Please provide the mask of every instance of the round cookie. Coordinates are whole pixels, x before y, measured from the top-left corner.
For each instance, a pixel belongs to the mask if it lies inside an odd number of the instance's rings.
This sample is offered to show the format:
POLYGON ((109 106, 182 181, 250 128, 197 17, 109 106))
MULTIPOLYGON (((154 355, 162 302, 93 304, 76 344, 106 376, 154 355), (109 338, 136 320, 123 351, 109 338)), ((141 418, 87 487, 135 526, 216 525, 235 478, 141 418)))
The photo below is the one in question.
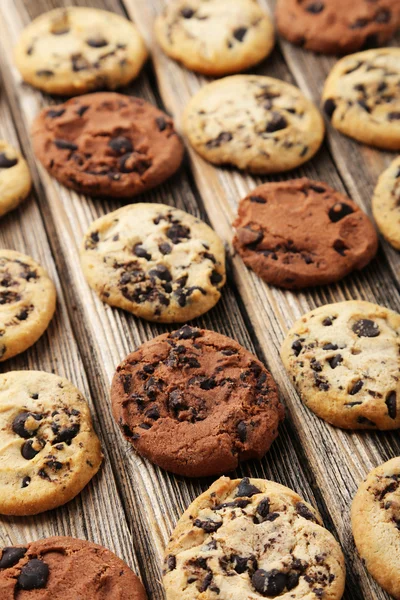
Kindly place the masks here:
POLYGON ((55 600, 103 600, 107 598, 122 600, 146 600, 146 594, 140 581, 127 564, 106 548, 91 542, 69 537, 50 537, 29 543, 0 549, 0 593, 2 600, 32 600, 47 600, 51 598, 55 600))
POLYGON ((3 249, 0 253, 0 363, 24 351, 35 343, 41 336, 47 328, 54 314, 56 305, 56 290, 46 271, 30 257, 15 251, 3 249))
POLYGON ((329 54, 347 54, 368 47, 377 47, 382 45, 392 37, 400 25, 400 6, 397 0, 355 0, 350 4, 345 0, 278 0, 276 7, 276 21, 279 32, 292 43, 300 45, 306 49, 329 54))
POLYGON ((111 394, 113 414, 123 433, 139 453, 166 470, 189 477, 200 477, 218 474, 236 469, 240 461, 263 457, 278 434, 279 423, 284 417, 284 410, 278 399, 276 386, 270 374, 259 360, 233 340, 215 332, 185 326, 178 331, 161 335, 143 345, 125 359, 117 369, 113 380, 111 394))
POLYGON ((189 69, 211 76, 220 76, 243 71, 262 61, 271 51, 274 45, 274 28, 268 15, 252 0, 185 0, 175 0, 168 4, 162 14, 158 16, 155 25, 155 31, 157 39, 165 53, 184 64, 189 69))
POLYGON ((0 217, 14 209, 28 196, 31 188, 31 176, 26 162, 20 153, 11 146, 5 140, 0 140, 0 217))
POLYGON ((50 94, 63 95, 76 95, 98 89, 113 89, 125 85, 138 75, 147 57, 147 51, 143 41, 135 25, 124 18, 111 12, 85 7, 70 7, 56 9, 41 15, 27 26, 22 33, 15 49, 15 61, 24 81, 50 94))
POLYGON ((323 104, 326 115, 330 118, 334 127, 344 134, 361 142, 384 149, 393 150, 400 150, 400 48, 389 48, 370 50, 345 57, 335 64, 326 81, 323 93, 323 104))
POLYGON ((93 195, 120 197, 132 197, 156 186, 172 175, 180 166, 183 155, 183 146, 174 129, 172 120, 163 112, 141 99, 110 92, 102 92, 71 99, 63 104, 44 109, 37 117, 32 128, 33 146, 37 156, 49 173, 64 185, 76 191, 93 195))
POLYGON ((400 600, 400 457, 396 457, 372 470, 361 484, 353 501, 351 513, 352 527, 354 537, 357 548, 365 566, 378 583, 396 600, 400 600))
POLYGON ((161 204, 138 203, 121 208, 94 221, 85 235, 81 251, 82 266, 89 284, 104 302, 128 311, 146 320, 167 323, 188 321, 210 310, 218 301, 221 295, 220 291, 225 283, 225 250, 222 242, 213 230, 201 220, 183 211, 161 204))
POLYGON ((317 511, 292 490, 274 482, 260 479, 231 480, 223 476, 192 503, 178 522, 165 552, 164 584, 167 600, 200 600, 204 598, 219 598, 241 600, 257 599, 262 597, 304 600, 316 600, 320 599, 341 600, 345 583, 345 567, 343 553, 331 533, 324 528, 321 518, 317 511))
POLYGON ((99 469, 102 459, 100 443, 93 429, 89 408, 81 393, 67 380, 51 373, 36 371, 14 371, 0 375, 0 455, 0 514, 13 515, 33 515, 49 510, 64 504, 78 495, 99 469))
POLYGON ((302 400, 315 414, 333 425, 347 429, 372 429, 389 430, 400 428, 400 381, 399 377, 400 357, 400 315, 388 309, 368 302, 358 301, 348 301, 322 306, 308 313, 296 322, 286 337, 281 350, 282 361, 298 390, 302 400))
POLYGON ((251 75, 237 75, 206 84, 190 101, 184 113, 183 123, 185 132, 195 150, 204 158, 210 162, 219 165, 231 165, 253 173, 274 173, 292 169, 304 163, 314 155, 322 143, 324 132, 323 121, 320 114, 311 101, 304 97, 299 89, 283 81, 267 77, 251 75))
POLYGON ((382 174, 379 179, 373 195, 372 204, 373 215, 378 226, 381 232, 390 244, 395 248, 400 250, 400 156, 391 163, 391 164, 382 174))
POLYGON ((265 281, 284 288, 295 289, 337 281, 355 269, 361 269, 371 260, 377 251, 378 243, 376 232, 369 218, 348 198, 323 183, 303 178, 276 183, 267 183, 256 188, 239 204, 238 216, 233 224, 237 231, 233 243, 246 265, 255 271, 265 281))

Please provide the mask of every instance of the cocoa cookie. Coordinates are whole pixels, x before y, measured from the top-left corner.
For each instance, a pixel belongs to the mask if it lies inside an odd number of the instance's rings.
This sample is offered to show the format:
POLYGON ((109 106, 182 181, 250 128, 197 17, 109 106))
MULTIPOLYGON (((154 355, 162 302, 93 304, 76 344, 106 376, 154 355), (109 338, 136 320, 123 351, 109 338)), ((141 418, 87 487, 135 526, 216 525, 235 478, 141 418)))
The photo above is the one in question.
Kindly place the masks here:
POLYGON ((132 197, 158 185, 174 173, 180 165, 183 155, 183 146, 174 129, 172 120, 164 113, 142 99, 106 92, 85 95, 43 110, 35 120, 32 129, 33 142, 35 153, 49 173, 64 185, 76 191, 93 195, 120 197, 132 197))
POLYGON ((126 84, 137 76, 147 57, 147 50, 137 29, 131 22, 116 14, 106 11, 83 7, 58 8, 41 15, 26 27, 22 33, 15 49, 15 61, 24 81, 50 94, 75 95, 98 89, 113 89, 126 84))
POLYGON ((393 47, 366 51, 347 56, 335 64, 326 81, 322 97, 324 110, 332 125, 342 133, 359 141, 380 148, 391 150, 400 150, 400 48, 393 47))
POLYGON ((37 371, 15 371, 0 375, 0 451, 2 458, 0 462, 0 514, 13 515, 30 515, 40 513, 64 504, 79 494, 99 469, 102 458, 100 443, 93 429, 89 408, 81 393, 67 380, 56 375, 37 371))
POLYGON ((28 195, 31 188, 31 178, 28 166, 22 155, 5 141, 0 139, 0 217, 17 207, 28 195))
POLYGON ((274 44, 274 29, 269 16, 252 0, 182 0, 175 0, 168 3, 163 12, 156 20, 155 31, 158 41, 166 54, 181 62, 188 68, 207 75, 221 76, 247 69, 261 61, 271 52, 274 44))
POLYGON ((283 81, 267 77, 251 75, 237 75, 212 82, 204 86, 190 101, 185 110, 183 121, 184 130, 193 148, 204 158, 210 162, 219 165, 230 165, 254 173, 274 173, 293 169, 310 159, 318 150, 322 142, 324 134, 324 124, 319 112, 310 100, 305 97, 299 89, 283 81))
POLYGON ((351 514, 354 539, 360 555, 367 569, 380 585, 396 600, 400 600, 400 457, 396 457, 372 470, 359 488, 353 502, 351 514))
POLYGON ((169 471, 190 477, 200 477, 218 474, 235 469, 240 461, 255 458, 261 459, 277 436, 279 422, 284 418, 284 410, 278 399, 276 386, 270 374, 259 360, 233 340, 215 332, 185 326, 181 330, 159 336, 143 345, 124 360, 118 368, 113 380, 111 394, 113 414, 127 440, 131 442, 139 453, 169 471))
POLYGON ((400 250, 400 157, 397 157, 382 174, 379 179, 373 195, 372 204, 373 215, 381 232, 390 244, 395 248, 400 250))
POLYGON ((89 284, 104 302, 129 311, 139 317, 152 321, 165 322, 185 322, 206 312, 218 302, 225 279, 225 253, 223 243, 211 228, 202 221, 183 211, 160 204, 140 203, 126 206, 95 221, 85 235, 81 251, 81 259, 84 272, 89 284))
POLYGON ((278 0, 276 7, 276 19, 279 32, 288 40, 309 50, 330 54, 345 54, 369 47, 379 47, 389 40, 396 31, 400 25, 400 5, 398 0, 355 0, 350 4, 345 0, 278 0))
POLYGON ((371 429, 390 430, 400 428, 400 315, 383 307, 368 302, 348 301, 322 306, 308 313, 296 322, 285 339, 281 352, 283 362, 303 401, 315 414, 333 425, 347 429, 371 429))
POLYGON ((331 188, 327 184, 303 178, 284 182, 264 184, 252 191, 239 205, 238 216, 233 224, 237 231, 233 244, 242 257, 245 263, 267 282, 282 287, 294 289, 337 281, 355 269, 361 269, 371 260, 377 251, 378 243, 376 232, 370 220, 350 199, 331 188))
POLYGON ((54 314, 56 305, 56 290, 46 271, 30 257, 15 251, 2 249, 0 253, 0 361, 4 361, 24 351, 36 342, 46 330, 54 314))
POLYGON ((2 600, 32 600, 47 600, 51 598, 55 600, 105 600, 106 598, 118 600, 146 600, 146 594, 139 579, 124 562, 109 550, 91 542, 70 537, 51 537, 22 545, 3 547, 0 551, 0 593, 2 600))
POLYGON ((192 503, 178 522, 165 551, 164 578, 167 600, 191 600, 216 599, 254 600, 262 597, 303 600, 340 600, 344 592, 345 580, 345 567, 343 554, 339 545, 329 531, 324 528, 321 518, 315 509, 291 489, 268 480, 254 479, 231 480, 223 476, 192 503))

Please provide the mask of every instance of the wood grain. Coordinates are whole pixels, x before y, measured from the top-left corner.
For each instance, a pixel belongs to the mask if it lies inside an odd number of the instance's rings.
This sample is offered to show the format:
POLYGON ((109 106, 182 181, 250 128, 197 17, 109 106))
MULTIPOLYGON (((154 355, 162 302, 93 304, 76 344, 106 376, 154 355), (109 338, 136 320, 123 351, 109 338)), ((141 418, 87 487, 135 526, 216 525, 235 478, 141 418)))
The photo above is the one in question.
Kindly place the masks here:
MULTIPOLYGON (((166 107, 178 120, 189 97, 207 80, 185 70, 164 56, 153 41, 152 28, 154 17, 162 8, 165 0, 124 0, 124 6, 117 0, 2 0, 0 7, 0 45, 4 92, 0 99, 0 135, 16 143, 17 135, 32 169, 36 192, 23 206, 0 222, 1 245, 30 253, 49 269, 58 287, 59 300, 57 316, 46 335, 29 351, 3 368, 41 368, 65 374, 92 398, 96 422, 107 455, 104 469, 83 494, 71 504, 33 520, 0 519, 0 542, 31 539, 59 531, 102 542, 139 570, 151 598, 160 599, 164 596, 159 582, 161 553, 174 523, 191 500, 209 485, 211 480, 192 481, 167 474, 136 455, 122 439, 110 413, 109 386, 115 367, 130 350, 168 328, 137 320, 133 316, 102 304, 90 291, 80 269, 78 250, 82 236, 92 220, 121 206, 117 201, 84 198, 58 185, 34 160, 29 135, 30 123, 40 109, 55 100, 21 83, 12 61, 12 48, 22 27, 38 14, 57 6, 75 5, 93 6, 123 13, 124 9, 139 26, 153 53, 153 64, 125 91, 166 107)), ((341 541, 347 557, 348 583, 344 598, 374 600, 389 598, 369 577, 354 550, 349 521, 349 506, 358 484, 369 469, 400 452, 398 433, 349 433, 332 428, 305 409, 290 384, 279 359, 279 346, 290 324, 304 312, 325 303, 354 298, 369 299, 399 311, 399 255, 384 243, 376 260, 361 273, 348 278, 339 284, 295 294, 267 286, 244 267, 240 259, 231 252, 232 222, 239 199, 262 180, 225 169, 216 169, 189 150, 184 167, 171 181, 143 197, 144 201, 168 203, 209 220, 227 244, 230 270, 228 285, 218 306, 195 323, 231 336, 264 359, 277 381, 289 413, 278 440, 264 461, 244 464, 237 473, 266 477, 290 486, 319 507, 326 524, 341 541)), ((358 204, 369 210, 369 199, 378 174, 391 155, 362 147, 329 129, 325 146, 314 160, 290 175, 324 180, 338 189, 350 193, 358 204)), ((318 57, 284 43, 255 71, 297 83, 316 102, 333 59, 318 57)), ((259 2, 270 11, 273 3, 259 2)))

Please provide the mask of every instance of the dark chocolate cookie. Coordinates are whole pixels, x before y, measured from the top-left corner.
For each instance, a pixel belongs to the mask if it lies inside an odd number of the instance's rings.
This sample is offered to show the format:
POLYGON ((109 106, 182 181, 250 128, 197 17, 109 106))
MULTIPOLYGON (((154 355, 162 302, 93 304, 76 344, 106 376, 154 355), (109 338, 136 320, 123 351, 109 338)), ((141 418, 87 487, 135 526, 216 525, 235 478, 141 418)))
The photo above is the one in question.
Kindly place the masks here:
POLYGON ((278 399, 276 386, 270 374, 259 360, 233 340, 215 332, 193 328, 186 325, 177 331, 159 336, 143 345, 127 357, 117 369, 112 386, 112 400, 113 414, 125 436, 141 454, 167 470, 190 477, 207 476, 232 470, 243 460, 262 457, 278 434, 278 426, 284 415, 284 410, 278 399))
POLYGON ((233 223, 237 230, 233 243, 247 265, 267 282, 282 287, 294 289, 337 281, 355 269, 361 269, 375 256, 378 244, 376 232, 369 218, 348 198, 323 183, 302 178, 278 183, 269 183, 259 186, 240 202, 237 220, 233 223))
POLYGON ((400 25, 400 3, 396 0, 354 0, 350 3, 346 0, 278 0, 276 7, 276 19, 279 32, 291 42, 302 46, 307 49, 329 54, 346 54, 363 48, 380 46, 390 39, 400 25))
POLYGON ((34 148, 36 155, 50 173, 63 184, 77 191, 91 195, 122 197, 132 197, 161 183, 175 172, 180 165, 183 154, 183 146, 174 129, 173 122, 166 114, 140 98, 105 92, 90 94, 71 99, 63 104, 44 109, 35 120, 32 130, 34 148))

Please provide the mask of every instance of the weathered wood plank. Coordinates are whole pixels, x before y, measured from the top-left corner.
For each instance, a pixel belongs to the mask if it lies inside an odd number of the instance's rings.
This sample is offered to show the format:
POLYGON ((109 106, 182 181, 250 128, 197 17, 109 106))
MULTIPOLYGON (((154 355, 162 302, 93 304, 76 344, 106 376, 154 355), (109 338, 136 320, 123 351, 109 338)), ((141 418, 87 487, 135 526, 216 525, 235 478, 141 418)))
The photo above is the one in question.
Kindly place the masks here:
MULTIPOLYGON (((311 464, 317 486, 321 491, 351 565, 349 598, 383 598, 388 597, 369 578, 360 560, 355 556, 349 521, 349 506, 359 481, 371 467, 400 451, 397 433, 350 433, 334 429, 318 419, 302 406, 282 368, 277 350, 289 325, 305 311, 325 303, 353 298, 361 298, 380 303, 399 311, 400 299, 392 274, 397 268, 397 258, 386 245, 376 260, 361 273, 345 279, 342 283, 295 294, 267 286, 245 269, 239 257, 234 256, 232 261, 234 277, 262 350, 283 393, 305 453, 311 464)), ((210 220, 216 230, 229 244, 232 237, 231 226, 238 200, 261 180, 224 169, 215 169, 191 151, 190 157, 194 175, 210 220)), ((162 9, 164 2, 160 0, 138 3, 133 0, 123 0, 131 17, 136 20, 153 49, 153 60, 163 101, 177 120, 191 95, 195 93, 206 80, 187 71, 164 56, 155 44, 152 35, 152 25, 155 14, 162 9)), ((306 81, 312 81, 317 87, 322 85, 321 79, 315 81, 314 74, 317 70, 314 62, 310 68, 308 57, 291 74, 277 49, 256 72, 274 76, 290 81, 295 77, 307 93, 306 81)), ((340 173, 336 170, 326 145, 312 161, 287 177, 305 175, 326 181, 345 192, 340 173)), ((342 141, 341 162, 351 164, 353 186, 348 187, 353 196, 360 204, 365 188, 366 175, 362 168, 357 170, 354 147, 345 148, 347 141, 342 141)), ((383 165, 386 161, 378 151, 368 150, 371 162, 383 165)), ((374 174, 367 188, 372 189, 374 174)), ((322 65, 328 59, 321 58, 322 65)), ((329 132, 329 144, 333 133, 329 132)))

